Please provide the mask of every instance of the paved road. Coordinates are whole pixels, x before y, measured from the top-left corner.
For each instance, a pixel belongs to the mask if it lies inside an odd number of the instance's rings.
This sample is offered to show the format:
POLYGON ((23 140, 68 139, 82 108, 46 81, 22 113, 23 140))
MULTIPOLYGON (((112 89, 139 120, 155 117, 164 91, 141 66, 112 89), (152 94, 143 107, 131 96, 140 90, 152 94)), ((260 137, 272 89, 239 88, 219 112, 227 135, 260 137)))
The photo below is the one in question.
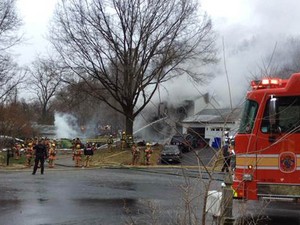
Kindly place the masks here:
POLYGON ((249 201, 245 202, 241 201, 235 201, 234 207, 235 215, 243 215, 243 221, 252 221, 252 223, 246 223, 244 224, 267 225, 300 225, 300 203, 281 201, 249 201))
MULTIPOLYGON (((47 170, 43 176, 37 173, 34 177, 29 170, 15 171, 0 171, 0 225, 75 225, 79 224, 88 225, 101 224, 105 225, 136 224, 140 225, 147 224, 176 224, 176 219, 187 225, 189 221, 184 221, 186 213, 185 203, 191 199, 191 208, 199 220, 201 219, 203 186, 205 180, 200 180, 194 177, 190 178, 175 172, 171 174, 168 169, 163 172, 161 168, 148 171, 144 169, 73 169, 63 169, 47 170)), ((283 224, 300 225, 300 204, 294 203, 263 203, 234 201, 234 216, 247 215, 251 220, 259 218, 258 225, 279 225, 283 224)), ((212 184, 212 189, 220 187, 221 181, 216 180, 212 184)), ((212 218, 209 214, 207 219, 211 222, 212 218)))
POLYGON ((217 153, 218 150, 209 147, 207 148, 195 149, 194 151, 188 152, 183 154, 182 162, 181 164, 185 166, 196 166, 201 165, 199 166, 208 165, 213 158, 214 158, 217 153))
POLYGON ((191 166, 197 166, 195 167, 207 165, 214 159, 218 152, 218 150, 210 147, 206 147, 208 148, 201 148, 193 149, 193 151, 187 152, 185 152, 182 154, 183 156, 180 163, 175 162, 171 163, 173 162, 163 163, 166 164, 174 165, 191 166))
MULTIPOLYGON (((183 224, 188 224, 188 221, 182 222, 187 208, 183 207, 187 199, 193 198, 192 207, 198 219, 201 218, 203 184, 207 181, 207 174, 202 173, 204 180, 199 178, 199 171, 191 168, 170 168, 166 167, 152 168, 153 167, 106 169, 101 168, 91 169, 74 168, 74 163, 70 155, 61 155, 54 170, 46 168, 45 175, 36 174, 35 176, 31 175, 31 170, 8 171, 0 170, 0 225, 41 225, 52 224, 56 225, 99 224, 109 225, 120 224, 156 224, 175 224, 173 220, 180 219, 183 224)), ((273 225, 286 224, 300 225, 300 204, 294 203, 266 203, 234 201, 234 216, 246 215, 250 218, 265 218, 256 224, 273 225)), ((224 174, 216 173, 211 188, 216 189, 220 188, 224 174)), ((211 214, 207 220, 211 220, 211 214)), ((207 158, 201 155, 202 159, 207 158)))
MULTIPOLYGON (((183 198, 185 187, 190 186, 191 190, 189 191, 191 196, 200 196, 201 189, 202 184, 195 179, 192 179, 187 186, 187 180, 180 176, 125 169, 81 169, 63 170, 58 169, 54 170, 46 170, 44 175, 37 174, 33 176, 29 171, 0 172, 0 177, 1 181, 0 186, 0 224, 7 225, 36 225, 55 224, 59 225, 80 224, 130 224, 131 220, 138 224, 153 224, 150 220, 158 220, 158 224, 166 224, 176 219, 179 215, 185 211, 183 198)), ((199 208, 198 202, 196 197, 192 204, 194 209, 199 208)))

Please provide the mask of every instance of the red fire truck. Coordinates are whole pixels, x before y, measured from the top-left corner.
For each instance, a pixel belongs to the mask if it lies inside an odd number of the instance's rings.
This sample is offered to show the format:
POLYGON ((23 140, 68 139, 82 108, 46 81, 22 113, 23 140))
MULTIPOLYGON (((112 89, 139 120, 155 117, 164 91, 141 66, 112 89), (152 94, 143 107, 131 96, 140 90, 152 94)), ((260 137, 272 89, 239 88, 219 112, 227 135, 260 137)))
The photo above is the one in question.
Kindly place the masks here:
POLYGON ((300 72, 292 75, 289 79, 268 78, 251 82, 252 90, 248 92, 242 117, 239 130, 235 137, 236 167, 233 184, 233 188, 235 192, 235 197, 252 200, 256 200, 264 197, 271 198, 283 198, 300 199, 300 72))

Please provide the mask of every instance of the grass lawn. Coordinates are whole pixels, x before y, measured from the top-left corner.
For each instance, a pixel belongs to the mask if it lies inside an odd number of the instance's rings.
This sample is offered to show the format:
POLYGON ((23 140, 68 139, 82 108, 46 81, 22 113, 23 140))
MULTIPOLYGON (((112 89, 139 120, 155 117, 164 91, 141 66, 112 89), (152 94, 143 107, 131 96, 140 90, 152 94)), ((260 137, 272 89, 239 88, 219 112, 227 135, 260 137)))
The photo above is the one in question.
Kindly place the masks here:
MULTIPOLYGON (((15 159, 15 157, 9 157, 9 167, 21 167, 25 166, 26 161, 26 157, 25 154, 23 154, 18 158, 20 159, 15 159)), ((0 152, 0 166, 7 166, 7 153, 5 152, 0 152)))
MULTIPOLYGON (((130 148, 122 149, 118 147, 114 147, 114 148, 110 150, 106 148, 102 149, 98 149, 95 153, 92 159, 91 166, 112 165, 118 165, 116 166, 124 165, 124 166, 128 165, 132 165, 132 156, 130 148)), ((26 163, 26 158, 24 153, 18 160, 13 157, 9 157, 9 166, 7 166, 7 152, 0 152, 0 167, 13 168, 24 168, 26 163)), ((223 164, 223 160, 221 150, 217 156, 207 165, 208 168, 215 171, 220 171, 223 164)), ((160 154, 162 147, 162 145, 152 146, 153 152, 150 161, 150 165, 154 166, 160 164, 160 154)), ((144 151, 146 147, 139 147, 141 152, 139 161, 137 165, 145 165, 144 151)), ((33 158, 32 163, 33 165, 34 160, 33 158)), ((84 161, 84 156, 83 159, 84 161)))
MULTIPOLYGON (((93 163, 91 163, 95 166, 102 164, 108 164, 127 165, 131 165, 132 163, 132 158, 131 149, 129 148, 123 149, 123 150, 119 148, 114 148, 110 150, 108 149, 101 149, 97 150, 93 157, 93 163)), ((153 152, 151 156, 150 163, 150 165, 156 165, 159 161, 160 156, 161 146, 156 146, 152 147, 153 152)), ((145 165, 144 154, 145 147, 139 147, 141 152, 141 153, 138 165, 145 165)))
MULTIPOLYGON (((132 163, 132 157, 131 150, 132 149, 128 148, 123 149, 114 147, 114 148, 110 150, 108 149, 98 149, 95 153, 92 160, 92 165, 95 166, 106 164, 123 165, 131 165, 132 163)), ((24 167, 26 163, 26 157, 23 153, 18 160, 13 157, 9 157, 9 165, 8 167, 24 167)), ((152 148, 153 152, 150 161, 150 165, 156 165, 159 161, 160 156, 161 146, 155 146, 153 147, 152 148)), ((3 167, 7 167, 7 154, 6 152, 0 152, 0 166, 3 167)), ((141 153, 138 165, 145 165, 144 151, 146 147, 139 147, 141 152, 141 153)))

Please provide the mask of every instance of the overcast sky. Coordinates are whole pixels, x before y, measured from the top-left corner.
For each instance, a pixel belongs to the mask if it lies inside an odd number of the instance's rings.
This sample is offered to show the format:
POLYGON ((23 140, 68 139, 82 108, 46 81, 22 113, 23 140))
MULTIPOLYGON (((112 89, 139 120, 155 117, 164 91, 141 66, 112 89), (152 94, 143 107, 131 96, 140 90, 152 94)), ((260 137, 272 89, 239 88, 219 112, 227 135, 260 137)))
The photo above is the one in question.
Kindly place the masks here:
MULTIPOLYGON (((300 18, 299 10, 300 8, 300 0, 288 0, 284 1, 280 0, 228 0, 224 1, 220 0, 202 0, 202 6, 212 18, 215 29, 219 34, 218 44, 222 47, 222 39, 224 39, 227 71, 230 78, 230 84, 234 102, 239 103, 243 98, 245 90, 249 84, 249 80, 252 74, 257 74, 263 62, 268 63, 267 57, 271 55, 276 45, 275 55, 285 47, 288 38, 299 36, 300 31, 298 22, 300 18)), ((224 103, 228 105, 229 100, 226 98, 226 93, 222 94, 223 87, 226 83, 226 79, 223 61, 222 60, 219 70, 219 76, 212 82, 211 87, 219 97, 223 95, 224 103)))
MULTIPOLYGON (((244 97, 251 75, 256 72, 263 62, 272 52, 276 43, 278 51, 283 48, 288 37, 292 37, 299 36, 300 6, 300 0, 205 0, 201 0, 202 9, 205 10, 212 19, 214 28, 218 36, 217 43, 220 48, 221 61, 219 67, 215 66, 212 70, 216 77, 209 86, 200 88, 202 93, 207 90, 212 94, 221 99, 222 106, 228 106, 229 104, 227 83, 222 55, 222 40, 224 40, 227 71, 230 79, 230 85, 234 103, 238 104, 244 97)), ((27 45, 24 45, 18 49, 20 63, 25 64, 33 60, 35 55, 46 51, 47 43, 44 39, 46 35, 48 23, 57 0, 18 0, 18 7, 21 15, 25 23, 23 30, 27 39, 27 45)), ((178 83, 172 82, 172 90, 169 89, 169 94, 182 92, 182 82, 178 83)), ((187 95, 199 95, 199 89, 195 88, 187 88, 184 92, 187 95)))
POLYGON ((20 16, 23 20, 24 24, 21 31, 24 33, 25 40, 23 44, 17 48, 17 52, 19 55, 19 60, 18 60, 20 64, 26 64, 33 61, 34 57, 38 54, 44 53, 48 49, 49 45, 47 42, 46 37, 48 26, 49 21, 51 18, 57 0, 17 0, 17 6, 20 16))

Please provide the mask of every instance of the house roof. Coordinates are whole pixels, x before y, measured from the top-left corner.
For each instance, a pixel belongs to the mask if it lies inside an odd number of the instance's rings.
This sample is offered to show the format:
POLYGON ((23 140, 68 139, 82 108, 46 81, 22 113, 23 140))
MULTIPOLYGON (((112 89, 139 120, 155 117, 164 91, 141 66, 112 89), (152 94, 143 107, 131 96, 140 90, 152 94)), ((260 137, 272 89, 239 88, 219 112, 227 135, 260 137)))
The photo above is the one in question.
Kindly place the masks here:
POLYGON ((204 109, 192 116, 188 117, 181 122, 186 123, 233 123, 237 121, 240 118, 242 110, 241 108, 237 108, 231 109, 226 108, 224 109, 204 109))

